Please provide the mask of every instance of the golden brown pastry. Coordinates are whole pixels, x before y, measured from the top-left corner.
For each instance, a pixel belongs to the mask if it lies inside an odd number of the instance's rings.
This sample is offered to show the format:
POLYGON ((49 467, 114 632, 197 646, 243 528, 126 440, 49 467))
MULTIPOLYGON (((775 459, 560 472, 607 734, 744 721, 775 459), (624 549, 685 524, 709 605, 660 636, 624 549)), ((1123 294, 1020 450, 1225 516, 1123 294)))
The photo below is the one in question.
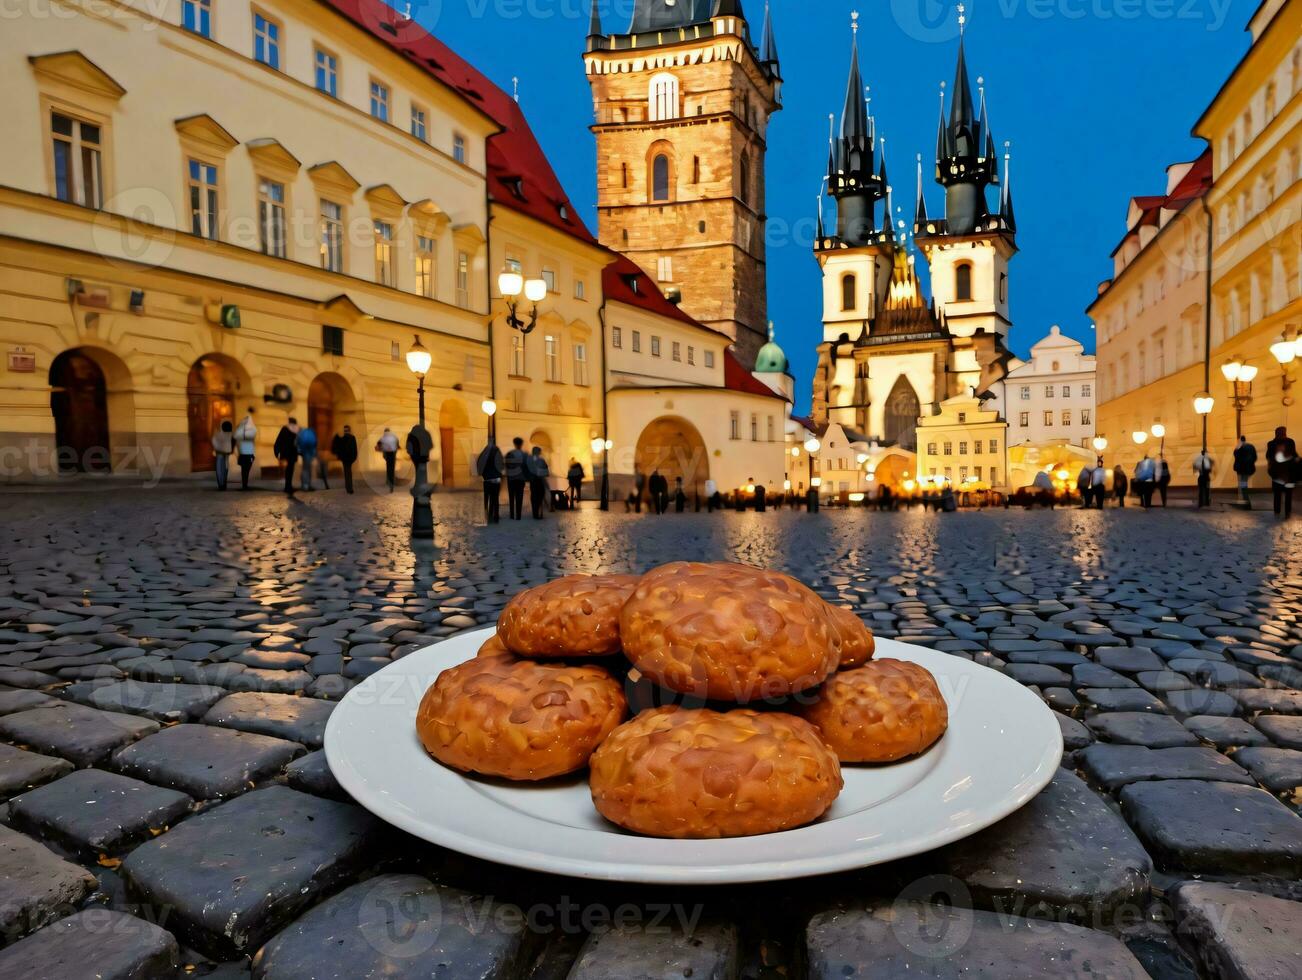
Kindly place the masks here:
POLYGON ((517 780, 540 780, 579 770, 586 765, 592 752, 625 718, 628 705, 618 682, 600 667, 537 663, 505 655, 476 658, 443 672, 425 695, 418 710, 417 732, 426 750, 437 760, 458 770, 517 780))
POLYGON ((503 643, 498 635, 495 632, 491 637, 484 642, 477 653, 477 657, 486 657, 506 655, 512 655, 503 643))
POLYGON ((655 682, 674 691, 731 702, 743 702, 784 696, 819 685, 838 664, 839 656, 827 603, 791 576, 742 565, 679 562, 662 566, 645 575, 624 607, 619 627, 625 654, 641 672, 655 682))
POLYGON ((846 608, 829 604, 829 609, 835 636, 839 644, 840 660, 838 669, 848 669, 862 665, 873 657, 875 650, 875 639, 871 631, 858 615, 846 608))
POLYGON ((621 608, 634 589, 639 577, 628 575, 570 575, 521 592, 511 599, 502 611, 498 625, 498 635, 506 647, 517 655, 534 658, 604 656, 617 654, 620 650, 619 620, 621 608))
POLYGON ((920 753, 937 741, 945 732, 948 722, 947 705, 931 673, 915 663, 889 659, 874 659, 858 668, 833 675, 817 693, 814 701, 800 710, 801 715, 816 726, 842 762, 892 762, 920 753))
POLYGON ((644 713, 616 729, 593 754, 590 765, 590 786, 595 807, 607 819, 627 829, 651 836, 677 838, 718 838, 764 834, 800 826, 821 817, 839 794, 843 785, 839 762, 811 725, 792 715, 736 709, 725 713, 704 709, 662 707, 644 713))

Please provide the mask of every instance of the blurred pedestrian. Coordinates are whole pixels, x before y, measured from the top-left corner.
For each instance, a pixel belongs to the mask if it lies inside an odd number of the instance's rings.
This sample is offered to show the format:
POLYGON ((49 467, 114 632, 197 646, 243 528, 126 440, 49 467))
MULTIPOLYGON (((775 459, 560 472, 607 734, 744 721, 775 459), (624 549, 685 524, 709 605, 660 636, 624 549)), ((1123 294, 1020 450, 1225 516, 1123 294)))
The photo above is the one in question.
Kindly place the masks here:
POLYGON ((572 457, 567 474, 568 492, 571 509, 575 507, 582 501, 582 487, 586 474, 582 464, 572 457))
POLYGON ((313 468, 316 461, 318 446, 318 440, 314 429, 309 426, 300 428, 296 438, 296 446, 302 463, 301 470, 301 489, 308 491, 313 491, 313 468))
POLYGON ((483 482, 484 504, 487 524, 496 524, 500 522, 500 496, 502 480, 505 468, 505 462, 502 452, 495 442, 489 441, 479 455, 476 464, 476 472, 481 478, 483 482))
POLYGON ((657 469, 653 471, 648 484, 648 489, 652 499, 654 511, 657 515, 663 515, 668 509, 669 492, 668 481, 657 469))
POLYGON ((755 484, 754 502, 755 510, 760 513, 766 512, 767 506, 767 489, 763 483, 755 484))
POLYGON ((1119 464, 1114 468, 1113 475, 1113 493, 1119 507, 1124 508, 1127 494, 1129 489, 1129 480, 1122 466, 1119 464))
POLYGON ((532 515, 535 520, 542 520, 544 516, 544 508, 549 489, 548 483, 550 476, 550 471, 541 447, 533 446, 531 455, 528 460, 528 469, 530 485, 530 495, 532 515))
POLYGON ((1101 456, 1092 471, 1091 478, 1091 504, 1098 509, 1104 509, 1106 493, 1106 470, 1101 456))
POLYGON ((1272 485, 1275 515, 1286 519, 1290 517, 1292 512, 1294 490, 1299 479, 1302 463, 1299 459, 1294 440, 1288 437, 1286 428, 1282 426, 1275 429, 1275 438, 1267 445, 1268 474, 1272 481, 1272 485))
POLYGON ((635 465, 634 478, 635 502, 635 508, 636 512, 640 513, 642 508, 642 502, 646 485, 646 476, 635 465))
POLYGON ((300 430, 296 418, 290 417, 279 432, 273 446, 273 454, 281 463, 284 469, 285 477, 284 492, 291 497, 295 495, 294 476, 294 470, 299 458, 297 439, 300 430))
POLYGON ((1255 473, 1258 454, 1255 446, 1248 442, 1247 437, 1241 435, 1233 454, 1233 467, 1238 479, 1238 486, 1243 509, 1251 510, 1250 484, 1252 477, 1255 473))
POLYGON ((508 491, 509 517, 513 520, 522 520, 525 490, 529 480, 529 456, 523 449, 524 440, 517 436, 513 441, 513 448, 505 454, 505 474, 508 491))
POLYGON ((1169 485, 1172 481, 1172 476, 1170 468, 1165 456, 1160 454, 1156 464, 1157 474, 1156 481, 1157 489, 1159 493, 1162 507, 1167 507, 1169 485))
POLYGON ((332 441, 331 452, 340 461, 343 471, 345 489, 348 494, 354 494, 353 468, 359 456, 359 448, 355 437, 349 425, 345 425, 341 435, 336 435, 332 441))
POLYGON ((713 512, 716 508, 717 482, 711 478, 707 478, 704 487, 707 504, 707 512, 713 512))
POLYGON ((1196 477, 1198 497, 1196 506, 1200 509, 1211 506, 1211 487, 1214 462, 1205 447, 1194 459, 1193 468, 1196 477))
POLYGON ((1145 454, 1136 467, 1134 481, 1135 490, 1139 498, 1141 507, 1147 510, 1151 508, 1157 473, 1156 464, 1152 458, 1145 454))
POLYGON ((680 476, 676 477, 674 499, 675 509, 676 513, 682 513, 685 511, 687 500, 683 485, 683 478, 680 476))
POLYGON ((396 462, 399 449, 399 442, 397 436, 387 426, 376 444, 376 451, 381 453, 385 461, 386 477, 386 483, 391 494, 394 490, 396 485, 396 462))
POLYGON ((1083 464, 1077 478, 1077 488, 1083 508, 1088 509, 1092 506, 1092 491, 1093 469, 1089 464, 1083 464))
POLYGON ((234 428, 231 420, 223 420, 212 438, 212 445, 214 453, 216 482, 218 491, 225 491, 227 487, 230 458, 235 448, 234 428))
POLYGON ((249 477, 255 460, 257 428, 253 420, 253 409, 249 408, 245 417, 238 425, 234 433, 238 455, 238 461, 241 472, 241 489, 247 491, 249 483, 249 477))

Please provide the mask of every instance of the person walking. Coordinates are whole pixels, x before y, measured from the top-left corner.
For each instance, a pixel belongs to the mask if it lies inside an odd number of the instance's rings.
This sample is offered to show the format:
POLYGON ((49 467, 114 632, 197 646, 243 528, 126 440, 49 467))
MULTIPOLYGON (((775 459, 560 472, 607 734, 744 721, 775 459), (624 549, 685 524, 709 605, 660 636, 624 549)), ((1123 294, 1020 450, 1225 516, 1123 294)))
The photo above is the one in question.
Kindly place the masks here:
POLYGON ((1197 506, 1200 509, 1211 506, 1211 483, 1214 466, 1214 462, 1205 447, 1194 459, 1193 468, 1196 478, 1198 495, 1197 506))
POLYGON ((245 417, 236 428, 234 432, 238 455, 238 462, 241 473, 241 489, 246 492, 249 487, 249 478, 254 462, 255 457, 257 429, 253 419, 253 409, 249 408, 245 417))
POLYGON ((635 465, 634 480, 635 502, 635 509, 637 513, 641 513, 643 496, 646 488, 646 476, 635 465))
POLYGON ((1258 455, 1255 446, 1248 442, 1247 437, 1241 435, 1233 454, 1233 469, 1237 476, 1242 509, 1252 510, 1250 491, 1251 478, 1255 474, 1258 455))
POLYGON ((223 420, 212 438, 212 445, 214 453, 216 482, 218 491, 225 491, 227 487, 230 458, 235 448, 234 428, 231 420, 223 420))
POLYGON ((500 522, 500 495, 502 479, 505 468, 505 462, 501 449, 491 440, 480 453, 476 463, 476 472, 481 478, 483 482, 484 504, 487 524, 496 524, 500 522))
POLYGON ((763 483, 755 484, 754 504, 756 512, 761 513, 766 512, 767 506, 767 488, 763 483))
POLYGON ((682 513, 685 511, 687 500, 683 485, 683 478, 680 476, 676 478, 674 498, 675 509, 676 513, 682 513))
POLYGON ((337 435, 332 439, 331 450, 332 454, 340 461, 343 471, 345 489, 348 494, 354 494, 354 486, 352 469, 359 456, 359 448, 355 437, 349 425, 345 425, 341 435, 337 435))
POLYGON ((1276 517, 1291 518, 1294 490, 1299 478, 1299 473, 1302 463, 1299 459, 1294 439, 1289 438, 1285 427, 1281 426, 1275 430, 1275 438, 1267 445, 1268 474, 1272 481, 1274 512, 1276 517))
POLYGON ((656 469, 651 475, 648 485, 654 507, 654 512, 658 515, 662 515, 667 512, 669 495, 668 480, 656 469))
POLYGON ((1098 509, 1104 509, 1106 493, 1106 470, 1101 456, 1097 461, 1091 475, 1091 486, 1092 504, 1098 509))
POLYGON ((294 470, 299 458, 297 439, 299 432, 299 427, 295 418, 290 417, 279 432, 273 446, 273 454, 283 467, 285 474, 284 492, 291 497, 295 495, 294 476, 294 470))
POLYGON ((1077 487, 1083 509, 1089 509, 1092 505, 1092 490, 1093 468, 1085 463, 1079 472, 1077 480, 1077 487))
POLYGON ((1124 508, 1126 505, 1126 498, 1129 488, 1129 480, 1122 466, 1118 465, 1114 468, 1113 475, 1113 493, 1119 507, 1124 508))
POLYGON ((1145 509, 1151 508, 1157 473, 1155 461, 1146 453, 1137 465, 1135 472, 1135 489, 1140 501, 1140 505, 1145 509))
POLYGON ((394 490, 396 485, 396 462, 399 449, 399 442, 397 436, 387 426, 376 444, 376 451, 380 452, 385 460, 386 476, 386 483, 391 494, 394 490))
POLYGON ((522 520, 525 490, 529 480, 529 455, 523 450, 524 440, 517 436, 513 441, 513 448, 506 453, 504 462, 505 474, 508 490, 508 503, 510 520, 522 520))
POLYGON ((548 490, 548 481, 550 477, 549 467, 540 446, 534 446, 531 455, 528 460, 528 467, 532 515, 535 520, 542 520, 544 516, 544 507, 548 490))
POLYGON ((1156 481, 1162 507, 1167 508, 1168 491, 1172 478, 1170 467, 1164 455, 1159 455, 1156 465, 1157 476, 1156 481))
POLYGON ((300 428, 296 438, 296 446, 301 462, 301 489, 305 491, 313 491, 313 470, 317 455, 318 442, 315 430, 309 426, 300 428))
POLYGON ((706 497, 707 509, 707 513, 712 513, 715 509, 715 499, 717 492, 717 482, 711 478, 707 478, 705 482, 704 489, 706 497))
POLYGON ((582 487, 586 474, 584 468, 576 459, 572 458, 567 474, 567 478, 569 493, 569 502, 572 509, 580 503, 582 498, 582 487))

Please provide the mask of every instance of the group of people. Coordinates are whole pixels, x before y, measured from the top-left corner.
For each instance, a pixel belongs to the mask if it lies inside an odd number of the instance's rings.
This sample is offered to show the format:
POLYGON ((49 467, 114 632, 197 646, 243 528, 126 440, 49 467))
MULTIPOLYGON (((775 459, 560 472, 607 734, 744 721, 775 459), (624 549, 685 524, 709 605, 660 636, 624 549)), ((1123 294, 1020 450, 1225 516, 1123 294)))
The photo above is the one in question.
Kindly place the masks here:
MULTIPOLYGON (((295 496, 295 470, 299 469, 299 490, 314 491, 313 474, 317 473, 324 488, 329 489, 327 464, 320 454, 318 435, 312 427, 300 426, 296 418, 289 417, 278 433, 273 446, 273 454, 284 470, 284 493, 295 496)), ((244 418, 237 424, 224 419, 212 437, 217 489, 225 492, 229 483, 231 455, 236 456, 240 472, 241 490, 247 491, 255 459, 257 428, 253 418, 253 409, 249 408, 244 418)), ((359 457, 358 443, 348 424, 331 439, 330 453, 341 464, 346 493, 354 493, 353 468, 359 457)), ((385 456, 389 490, 394 488, 396 459, 398 447, 397 439, 387 427, 375 448, 385 456)))
MULTIPOLYGON (((1163 455, 1155 459, 1146 454, 1136 466, 1133 481, 1121 465, 1114 466, 1111 493, 1118 507, 1125 508, 1127 495, 1133 493, 1142 508, 1147 509, 1153 507, 1155 494, 1163 508, 1167 507, 1172 475, 1170 467, 1163 455)), ((1103 509, 1109 493, 1107 485, 1107 472, 1103 459, 1099 458, 1093 466, 1084 465, 1077 478, 1077 488, 1084 508, 1103 509)))
MULTIPOLYGON (((551 471, 542 447, 535 445, 526 453, 523 438, 515 437, 511 448, 504 455, 494 440, 487 443, 477 458, 475 470, 483 482, 485 515, 489 524, 500 522, 500 499, 502 484, 506 482, 510 520, 523 519, 525 490, 529 491, 531 515, 536 520, 542 520, 549 506, 554 510, 557 505, 555 496, 550 489, 551 471)), ((563 505, 572 509, 580 503, 586 472, 577 460, 571 459, 567 474, 567 488, 563 494, 563 505)))
MULTIPOLYGON (((1297 485, 1302 479, 1302 459, 1299 458, 1295 441, 1288 436, 1285 426, 1276 427, 1274 438, 1266 446, 1267 475, 1271 481, 1274 513, 1278 518, 1289 518, 1292 514, 1294 491, 1297 485)), ((1250 482, 1257 470, 1258 452, 1245 436, 1241 436, 1234 452, 1234 470, 1238 479, 1238 484, 1242 508, 1252 510, 1250 482)))

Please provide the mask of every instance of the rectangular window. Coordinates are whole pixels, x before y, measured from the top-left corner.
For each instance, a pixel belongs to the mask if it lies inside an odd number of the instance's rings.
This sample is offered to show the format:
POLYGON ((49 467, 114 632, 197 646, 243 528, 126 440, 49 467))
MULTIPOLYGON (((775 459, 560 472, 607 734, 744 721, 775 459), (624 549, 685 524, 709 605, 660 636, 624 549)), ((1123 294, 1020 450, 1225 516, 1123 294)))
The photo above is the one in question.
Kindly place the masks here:
POLYGON ((681 362, 681 346, 680 342, 674 341, 671 345, 671 356, 673 361, 677 362, 681 362))
POLYGON ((980 481, 982 477, 982 467, 978 465, 974 467, 974 476, 977 481, 980 481))
POLYGON ((102 136, 100 127, 59 113, 52 113, 51 124, 56 198, 97 209, 103 205, 102 154, 102 136))
POLYGON ((415 137, 423 142, 428 142, 428 137, 427 117, 424 110, 414 105, 411 107, 411 134, 415 137))
POLYGON ((651 355, 657 358, 661 356, 661 337, 653 335, 651 339, 651 355))
POLYGON ((688 365, 695 365, 695 347, 690 345, 687 348, 687 361, 688 365))
POLYGON ((322 348, 324 353, 340 356, 344 355, 344 331, 341 327, 322 325, 322 348))
POLYGON ((1050 399, 1054 398, 1055 394, 1055 386, 1051 385, 1047 385, 1045 388, 1044 394, 1046 398, 1050 399))
POLYGON ((559 342, 556 337, 549 335, 545 337, 545 354, 546 380, 550 382, 561 382, 559 350, 559 342))
POLYGON ((453 156, 455 161, 462 164, 466 164, 466 141, 464 136, 460 134, 453 134, 453 156))
POLYGON ((1071 398, 1071 389, 1069 385, 1064 385, 1062 389, 1062 398, 1071 398))
POLYGON ((752 413, 750 417, 750 438, 752 442, 758 442, 759 429, 758 426, 758 414, 752 413))
POLYGON ((634 330, 632 336, 632 351, 635 353, 641 353, 641 336, 640 331, 634 330))
POLYGON ((281 29, 280 25, 259 13, 254 12, 254 59, 278 71, 280 67, 280 39, 281 29))
POLYGON ((393 232, 392 225, 387 222, 376 220, 374 224, 375 278, 377 283, 387 286, 395 286, 393 255, 393 232))
POLYGON ((511 375, 518 377, 525 377, 525 337, 513 330, 511 348, 511 375))
POLYGON ((937 451, 937 444, 933 442, 927 444, 927 451, 928 455, 936 455, 937 451))
POLYGON ((587 371, 586 343, 574 343, 573 348, 573 358, 574 362, 573 375, 573 384, 586 386, 588 384, 587 371))
POLYGON ((1044 425, 1047 427, 1053 427, 1053 412, 1050 410, 1044 412, 1044 425))
POLYGON ((612 327, 612 344, 613 348, 620 349, 622 348, 622 328, 618 327, 612 327))
POLYGON ((998 475, 999 471, 997 467, 991 467, 990 472, 990 483, 995 486, 998 482, 998 475))
POLYGON ((556 285, 557 279, 555 271, 545 268, 542 271, 542 278, 546 285, 548 293, 557 293, 556 285))
POLYGON ((1021 386, 1020 393, 1021 400, 1030 400, 1031 396, 1031 390, 1030 386, 1021 386))
POLYGON ((518 259, 508 257, 505 261, 507 271, 517 274, 522 274, 523 269, 522 264, 518 259))
POLYGON ((187 30, 206 38, 211 38, 211 0, 182 0, 182 26, 187 30))
POLYGON ((217 168, 213 165, 191 158, 188 162, 188 187, 191 216, 191 230, 194 235, 213 240, 219 238, 217 168))
POLYGON ((730 440, 740 440, 740 414, 737 410, 730 411, 730 440))
POLYGON ((1029 427, 1029 412, 1021 412, 1019 418, 1019 423, 1020 427, 1029 427))
POLYGON ((417 293, 427 298, 434 298, 436 293, 435 256, 436 248, 436 242, 431 238, 417 235, 415 265, 417 293))
POLYGON ((283 184, 266 179, 260 179, 258 204, 259 212, 259 226, 261 250, 265 254, 283 258, 286 254, 285 188, 283 184))
POLYGON ((584 300, 585 298, 586 289, 584 280, 580 279, 576 279, 574 283, 574 297, 579 300, 584 300))
POLYGON ((706 350, 704 353, 704 364, 707 369, 712 369, 715 365, 715 352, 712 350, 706 350))
POLYGON ((1068 428, 1072 424, 1071 420, 1072 416, 1070 411, 1062 411, 1062 425, 1068 428))
POLYGON ((998 454, 998 441, 993 439, 989 443, 989 452, 992 454, 998 454))
POLYGON ((965 441, 961 441, 959 444, 959 455, 966 456, 968 452, 968 443, 965 441))
POLYGON ((337 97, 337 58, 332 54, 318 47, 315 51, 315 87, 320 91, 333 97, 337 97))
POLYGON ((968 467, 965 465, 959 467, 960 477, 960 482, 966 481, 968 474, 968 467))
POLYGON ((470 295, 469 286, 470 282, 469 271, 469 256, 466 251, 458 251, 456 281, 457 305, 463 308, 468 308, 470 304, 470 295))
POLYGON ((948 441, 943 443, 944 447, 944 455, 952 455, 953 451, 953 443, 948 441))
POLYGON ((1081 409, 1080 422, 1082 426, 1088 426, 1092 424, 1092 411, 1089 409, 1081 409))
POLYGON ((389 111, 390 93, 387 86, 372 79, 370 83, 370 114, 375 118, 383 122, 388 122, 390 117, 389 111))
POLYGON ((1092 385, 1086 384, 1082 385, 1081 392, 1082 397, 1086 397, 1087 398, 1092 396, 1092 385))
POLYGON ((658 281, 664 283, 673 281, 673 264, 672 257, 664 256, 657 259, 657 277, 658 281))
POLYGON ((775 441, 775 421, 773 416, 769 415, 766 419, 766 425, 767 441, 771 442, 775 441))
POLYGON ((334 272, 343 272, 343 209, 341 205, 323 198, 320 202, 321 236, 321 265, 323 269, 334 272))

